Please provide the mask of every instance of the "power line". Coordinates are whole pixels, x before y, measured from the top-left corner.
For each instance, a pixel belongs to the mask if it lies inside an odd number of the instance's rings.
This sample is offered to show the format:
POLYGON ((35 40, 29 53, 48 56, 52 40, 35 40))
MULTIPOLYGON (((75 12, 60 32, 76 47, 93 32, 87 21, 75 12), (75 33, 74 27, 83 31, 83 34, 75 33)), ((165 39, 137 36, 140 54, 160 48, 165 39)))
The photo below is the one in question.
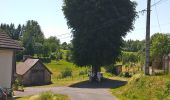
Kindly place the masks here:
MULTIPOLYGON (((163 2, 167 1, 169 0, 160 0, 151 5, 151 7, 153 7, 163 2)), ((139 13, 143 13, 142 14, 146 12, 147 10, 147 8, 144 9, 137 12, 139 13)))
POLYGON ((57 35, 55 36, 59 37, 70 34, 72 33, 65 33, 63 34, 57 35))
MULTIPOLYGON (((168 0, 160 0, 151 5, 151 7, 155 6, 159 4, 163 1, 164 1, 164 2, 168 0)), ((156 0, 154 0, 154 1, 155 1, 156 0)))
MULTIPOLYGON (((157 10, 157 6, 155 4, 155 10, 157 18, 157 20, 160 31, 161 33, 161 29, 159 19, 157 10)), ((154 1, 155 3, 155 0, 154 1)))
MULTIPOLYGON (((160 24, 161 27, 170 25, 170 23, 166 23, 164 24, 160 24)), ((141 27, 139 28, 135 29, 137 30, 142 30, 147 28, 145 27, 141 27)), ((153 28, 160 27, 158 25, 152 25, 151 28, 153 28)))

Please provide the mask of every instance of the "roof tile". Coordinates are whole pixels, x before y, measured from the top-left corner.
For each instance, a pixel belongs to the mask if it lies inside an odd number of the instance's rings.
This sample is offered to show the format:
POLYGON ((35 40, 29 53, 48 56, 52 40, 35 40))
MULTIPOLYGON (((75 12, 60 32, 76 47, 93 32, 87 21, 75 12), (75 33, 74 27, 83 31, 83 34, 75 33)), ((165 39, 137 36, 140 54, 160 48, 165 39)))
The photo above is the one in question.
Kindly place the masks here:
POLYGON ((22 50, 23 48, 20 47, 17 42, 9 37, 6 33, 0 32, 0 48, 4 48, 13 49, 18 49, 22 50))

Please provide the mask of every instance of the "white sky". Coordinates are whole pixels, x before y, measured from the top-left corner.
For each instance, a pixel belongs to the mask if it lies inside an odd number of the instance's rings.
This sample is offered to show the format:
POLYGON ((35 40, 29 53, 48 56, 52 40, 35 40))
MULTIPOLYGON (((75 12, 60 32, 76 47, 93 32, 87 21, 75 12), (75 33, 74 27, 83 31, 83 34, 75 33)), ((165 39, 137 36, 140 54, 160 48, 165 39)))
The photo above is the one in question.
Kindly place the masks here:
MULTIPOLYGON (((57 36, 63 43, 65 41, 68 42, 71 40, 71 34, 67 34, 65 33, 70 33, 70 31, 67 26, 66 21, 63 14, 61 9, 62 7, 62 0, 12 0, 0 0, 0 23, 4 23, 8 24, 13 23, 16 25, 21 24, 26 24, 27 19, 28 20, 36 20, 40 24, 41 28, 45 35, 45 37, 53 36, 57 36), (65 35, 60 35, 63 34, 65 35)), ((152 7, 151 18, 151 35, 157 32, 170 33, 170 15, 169 10, 170 0, 161 0, 163 1, 156 6, 152 7), (158 23, 157 16, 158 15, 160 26, 160 29, 158 23), (156 13, 157 10, 157 14, 156 13)), ((136 20, 135 25, 135 29, 127 35, 125 39, 130 39, 137 40, 135 39, 141 40, 145 38, 146 15, 146 14, 145 15, 139 14, 139 18, 136 20)), ((135 0, 138 4, 137 9, 137 11, 139 11, 146 8, 146 4, 147 0, 135 0)), ((158 0, 152 0, 152 4, 155 2, 160 1, 158 0)))

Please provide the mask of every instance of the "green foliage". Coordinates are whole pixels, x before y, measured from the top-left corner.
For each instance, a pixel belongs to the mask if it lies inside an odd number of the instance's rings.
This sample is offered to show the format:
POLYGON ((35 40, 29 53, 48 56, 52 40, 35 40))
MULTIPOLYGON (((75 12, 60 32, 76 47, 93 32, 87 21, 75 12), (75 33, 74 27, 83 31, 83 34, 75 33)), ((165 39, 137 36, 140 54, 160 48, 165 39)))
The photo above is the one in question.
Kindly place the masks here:
POLYGON ((23 27, 21 27, 20 23, 16 29, 15 26, 15 25, 11 23, 10 25, 8 24, 1 24, 0 26, 0 30, 3 32, 7 33, 11 38, 15 40, 19 40, 20 36, 21 35, 23 31, 22 30, 23 27))
POLYGON ((61 72, 61 76, 62 78, 71 77, 72 75, 72 70, 70 68, 66 68, 62 71, 61 72))
POLYGON ((113 74, 114 74, 115 67, 113 63, 112 65, 106 66, 105 67, 106 72, 113 74))
POLYGON ((57 61, 52 61, 51 63, 47 63, 45 64, 53 74, 52 77, 52 83, 54 83, 49 86, 63 86, 67 85, 67 86, 76 82, 84 81, 88 79, 87 74, 85 75, 79 75, 80 70, 81 71, 85 71, 84 72, 87 70, 89 70, 88 67, 78 67, 76 66, 72 63, 68 62, 64 60, 61 60, 57 61), (68 68, 72 70, 72 76, 70 77, 62 78, 62 76, 61 72, 62 72, 66 69, 68 68))
POLYGON ((18 91, 24 91, 23 85, 21 84, 21 80, 17 78, 12 86, 13 90, 18 91))
POLYGON ((89 70, 87 69, 89 68, 85 68, 85 69, 79 71, 79 75, 88 75, 89 70))
POLYGON ((69 44, 65 42, 64 41, 61 45, 61 49, 66 50, 70 50, 72 48, 72 44, 70 42, 69 44))
POLYGON ((128 78, 133 76, 128 72, 122 72, 118 75, 121 77, 128 77, 128 78))
POLYGON ((53 98, 54 94, 50 91, 46 92, 44 92, 40 94, 40 100, 53 100, 53 98))
POLYGON ((72 62, 72 58, 73 60, 72 55, 72 54, 70 50, 69 49, 66 53, 66 61, 71 62, 72 62))
POLYGON ((144 41, 134 40, 126 40, 128 41, 124 41, 124 43, 123 50, 129 52, 135 52, 144 51, 144 47, 145 49, 144 45, 145 47, 144 41))
MULTIPOLYGON (((1 24, 0 27, 0 31, 5 32, 14 39, 18 40, 20 45, 20 46, 24 47, 24 50, 19 52, 18 51, 16 55, 17 61, 23 60, 22 59, 24 54, 25 55, 29 55, 40 58, 44 58, 51 57, 51 59, 55 60, 59 60, 62 59, 62 55, 60 51, 60 40, 55 37, 52 36, 46 39, 45 40, 44 35, 42 31, 41 32, 41 28, 37 21, 32 20, 28 20, 26 24, 27 25, 22 25, 21 27, 20 23, 16 29, 14 25, 15 24, 9 24, 11 25, 5 24, 1 24)), ((67 44, 67 48, 71 48, 71 44, 67 44)), ((48 62, 50 62, 46 60, 44 60, 42 61, 48 62)))
POLYGON ((23 38, 22 38, 24 49, 25 47, 25 54, 28 55, 34 55, 35 51, 35 44, 37 43, 41 43, 41 45, 44 41, 44 34, 43 34, 39 25, 38 22, 32 20, 28 20, 30 21, 27 21, 25 28, 24 26, 23 38))
POLYGON ((39 57, 40 60, 44 63, 50 63, 51 62, 51 58, 49 57, 39 57))
POLYGON ((43 49, 42 47, 43 50, 42 55, 45 57, 49 57, 50 53, 50 48, 48 44, 48 43, 45 42, 43 45, 43 49))
POLYGON ((21 61, 23 58, 24 52, 22 51, 17 51, 16 56, 16 61, 21 61))
POLYGON ((122 100, 169 100, 170 98, 170 88, 169 75, 159 76, 145 76, 142 74, 136 74, 131 78, 126 86, 120 88, 114 89, 112 89, 112 93, 117 96, 122 100))
POLYGON ((51 52, 55 52, 60 49, 60 41, 61 40, 57 39, 57 37, 52 36, 50 37, 47 39, 46 38, 46 43, 47 43, 49 47, 51 52))
POLYGON ((129 63, 132 62, 130 63, 135 63, 139 61, 140 60, 139 56, 141 56, 137 53, 133 52, 122 52, 121 59, 123 64, 129 63))
POLYGON ((17 100, 69 100, 69 97, 67 95, 57 94, 52 93, 54 92, 48 91, 46 92, 44 92, 38 95, 24 97, 16 99, 17 100))
POLYGON ((34 47, 35 55, 36 53, 38 57, 41 57, 42 52, 43 54, 43 50, 42 47, 43 49, 43 44, 41 43, 35 43, 34 47))
POLYGON ((168 34, 165 34, 158 33, 154 34, 151 38, 151 44, 150 51, 151 61, 158 62, 157 65, 159 65, 161 61, 163 56, 168 54, 170 51, 170 41, 168 37, 168 34))
POLYGON ((91 65, 96 67, 97 69, 100 66, 113 64, 120 53, 122 42, 122 37, 126 35, 126 33, 131 31, 133 29, 133 25, 135 18, 137 15, 136 10, 135 12, 136 7, 136 3, 132 2, 129 0, 64 0, 63 11, 68 25, 70 29, 71 27, 73 34, 73 57, 74 63, 80 66, 89 66, 91 65))

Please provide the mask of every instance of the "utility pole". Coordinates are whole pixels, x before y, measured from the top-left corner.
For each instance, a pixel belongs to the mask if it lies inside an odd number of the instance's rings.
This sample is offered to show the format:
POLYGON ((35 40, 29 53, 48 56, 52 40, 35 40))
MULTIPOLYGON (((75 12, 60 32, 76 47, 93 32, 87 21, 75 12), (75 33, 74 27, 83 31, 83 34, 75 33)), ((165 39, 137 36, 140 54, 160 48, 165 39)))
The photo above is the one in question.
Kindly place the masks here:
POLYGON ((145 61, 146 59, 145 64, 145 75, 149 75, 150 73, 149 72, 150 58, 150 20, 151 6, 151 0, 147 0, 147 13, 146 26, 146 44, 145 44, 146 46, 145 53, 146 58, 145 61))

